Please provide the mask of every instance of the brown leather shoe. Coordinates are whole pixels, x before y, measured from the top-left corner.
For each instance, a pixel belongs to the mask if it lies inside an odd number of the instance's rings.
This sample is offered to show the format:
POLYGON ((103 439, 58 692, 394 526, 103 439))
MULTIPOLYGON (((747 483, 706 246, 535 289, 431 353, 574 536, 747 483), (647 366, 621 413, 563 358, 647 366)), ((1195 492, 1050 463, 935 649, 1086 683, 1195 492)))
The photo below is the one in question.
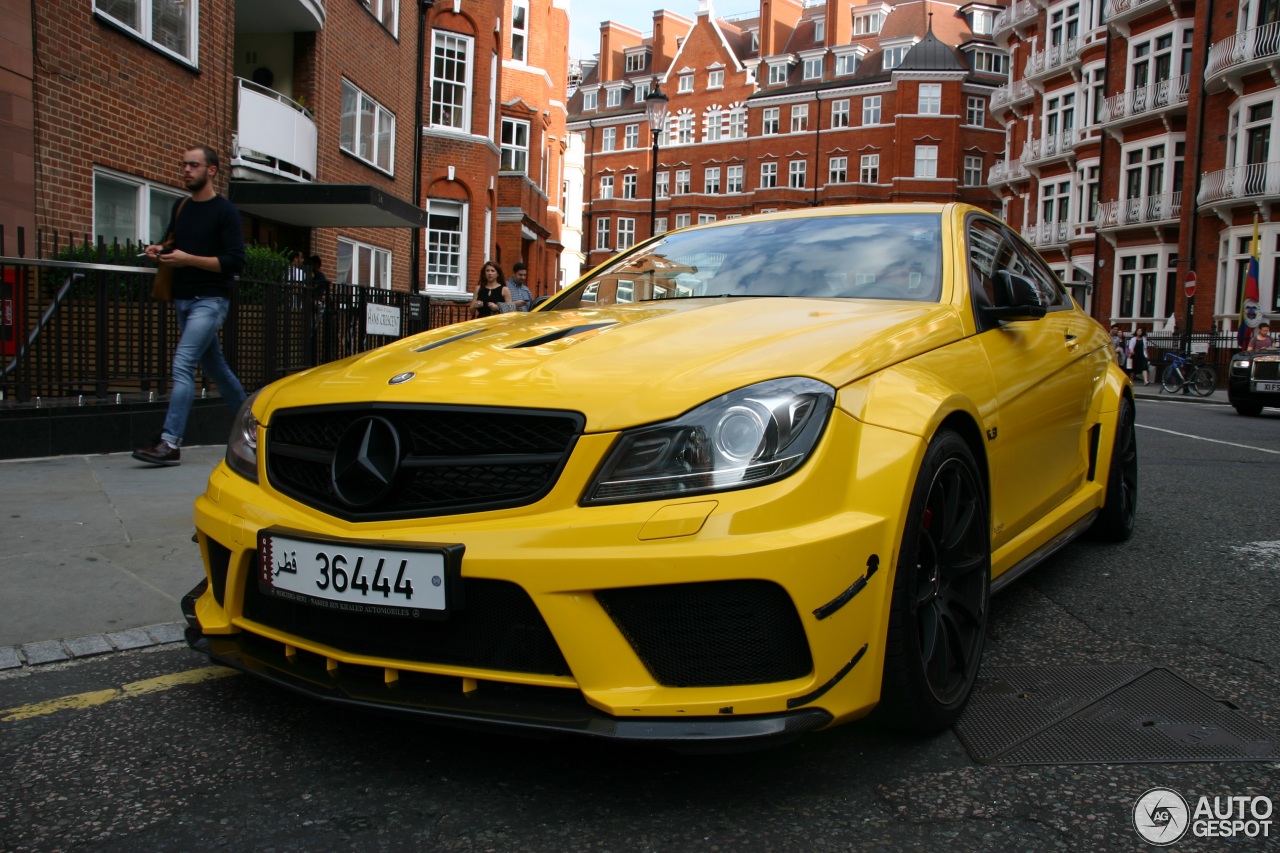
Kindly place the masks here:
POLYGON ((180 449, 171 446, 163 440, 158 440, 156 446, 136 449, 132 453, 133 458, 146 463, 169 467, 180 465, 180 449))

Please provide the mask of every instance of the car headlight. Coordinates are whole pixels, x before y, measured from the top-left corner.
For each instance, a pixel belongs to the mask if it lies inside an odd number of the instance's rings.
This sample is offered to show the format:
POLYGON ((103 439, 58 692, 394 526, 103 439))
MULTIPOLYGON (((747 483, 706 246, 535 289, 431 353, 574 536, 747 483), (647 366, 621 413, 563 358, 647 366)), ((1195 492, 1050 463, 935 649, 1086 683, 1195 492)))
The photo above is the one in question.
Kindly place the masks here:
POLYGON ((594 505, 687 496, 752 487, 782 479, 800 467, 812 452, 822 434, 834 404, 835 389, 817 380, 796 377, 771 380, 734 391, 703 404, 672 421, 625 431, 617 441, 587 489, 581 504, 594 505))
POLYGON ((1242 369, 1246 369, 1251 366, 1251 362, 1248 358, 1236 360, 1233 364, 1234 368, 1242 369))
POLYGON ((257 448, 258 421, 251 410, 259 392, 254 392, 241 406, 234 417, 226 451, 225 460, 229 468, 254 483, 258 483, 257 448))

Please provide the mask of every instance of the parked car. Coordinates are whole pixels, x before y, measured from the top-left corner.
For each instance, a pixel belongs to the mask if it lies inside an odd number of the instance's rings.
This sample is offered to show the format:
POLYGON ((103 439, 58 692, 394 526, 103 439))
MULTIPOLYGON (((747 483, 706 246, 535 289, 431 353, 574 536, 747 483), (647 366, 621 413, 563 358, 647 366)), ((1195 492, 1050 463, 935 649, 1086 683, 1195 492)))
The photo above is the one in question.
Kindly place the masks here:
POLYGON ((989 621, 989 595, 1081 533, 1123 541, 1133 530, 1138 482, 1132 390, 1102 326, 1080 310, 1042 259, 1011 228, 975 207, 913 204, 822 208, 750 217, 669 233, 612 259, 531 313, 501 315, 438 329, 273 383, 249 400, 195 513, 207 578, 184 599, 190 646, 252 675, 326 700, 465 726, 722 747, 785 739, 874 713, 886 723, 928 733, 954 723, 973 689, 989 621))
POLYGON ((1232 357, 1228 380, 1228 400, 1240 415, 1259 416, 1265 406, 1280 407, 1280 347, 1256 351, 1240 351, 1232 357))

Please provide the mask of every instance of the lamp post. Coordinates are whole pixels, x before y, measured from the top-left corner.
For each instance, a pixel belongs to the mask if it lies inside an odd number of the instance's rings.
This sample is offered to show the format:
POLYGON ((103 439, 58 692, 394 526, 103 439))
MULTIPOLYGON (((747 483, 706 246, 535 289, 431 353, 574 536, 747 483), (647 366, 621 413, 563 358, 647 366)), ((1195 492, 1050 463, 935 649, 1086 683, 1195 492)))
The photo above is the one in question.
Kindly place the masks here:
POLYGON ((651 237, 655 236, 656 215, 657 168, 658 162, 659 136, 665 124, 668 110, 668 96, 661 92, 659 82, 655 79, 654 90, 647 95, 645 99, 648 121, 652 136, 651 159, 651 199, 649 221, 651 237))

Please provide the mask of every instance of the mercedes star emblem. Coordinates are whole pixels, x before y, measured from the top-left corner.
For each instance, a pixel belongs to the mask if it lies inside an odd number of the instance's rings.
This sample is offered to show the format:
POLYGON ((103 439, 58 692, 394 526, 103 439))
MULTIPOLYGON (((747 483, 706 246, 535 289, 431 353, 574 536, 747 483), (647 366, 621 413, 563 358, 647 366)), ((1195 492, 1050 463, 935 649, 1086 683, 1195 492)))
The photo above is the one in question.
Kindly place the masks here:
POLYGON ((363 417, 349 426, 338 441, 332 464, 332 481, 336 496, 353 509, 369 507, 384 497, 393 486, 401 461, 400 440, 395 427, 386 419, 379 417, 363 417))

